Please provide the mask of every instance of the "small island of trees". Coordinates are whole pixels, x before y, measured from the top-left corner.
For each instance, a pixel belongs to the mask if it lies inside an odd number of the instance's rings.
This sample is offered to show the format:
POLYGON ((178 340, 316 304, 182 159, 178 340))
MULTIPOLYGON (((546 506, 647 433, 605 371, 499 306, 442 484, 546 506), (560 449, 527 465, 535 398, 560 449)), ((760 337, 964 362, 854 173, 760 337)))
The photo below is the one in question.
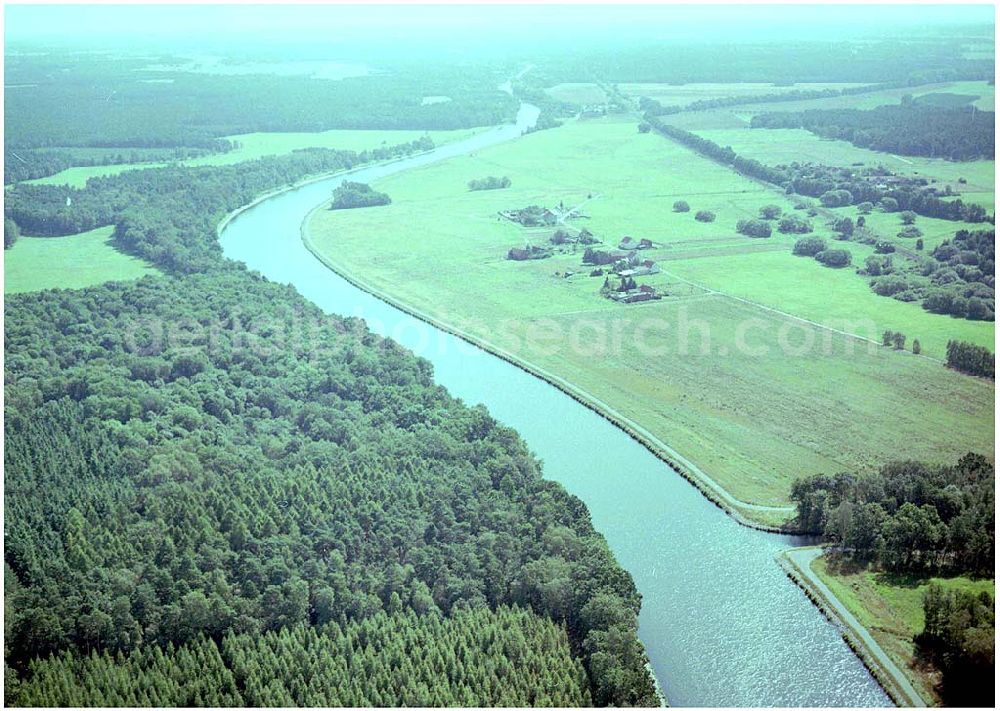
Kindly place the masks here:
POLYGON ((390 197, 385 193, 374 190, 370 185, 358 182, 346 181, 333 191, 333 200, 331 204, 331 210, 344 209, 349 209, 374 206, 387 205, 391 203, 390 197))

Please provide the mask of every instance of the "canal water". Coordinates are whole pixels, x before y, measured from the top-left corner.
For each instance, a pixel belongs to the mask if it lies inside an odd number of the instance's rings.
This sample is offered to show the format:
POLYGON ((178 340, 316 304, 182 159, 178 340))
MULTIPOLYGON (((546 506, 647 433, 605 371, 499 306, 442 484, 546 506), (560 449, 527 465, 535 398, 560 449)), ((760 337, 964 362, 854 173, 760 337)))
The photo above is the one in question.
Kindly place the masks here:
MULTIPOLYGON (((618 560, 632 575, 643 597, 639 631, 656 675, 671 706, 888 706, 888 697, 831 625, 782 571, 774 559, 777 552, 801 543, 794 538, 744 528, 704 498, 694 487, 618 428, 555 388, 508 363, 374 298, 327 269, 304 246, 299 235, 302 221, 346 177, 340 176, 314 182, 262 201, 230 221, 220 234, 224 253, 277 282, 293 284, 299 292, 328 312, 364 318, 373 331, 393 338, 433 363, 436 381, 470 404, 484 403, 495 418, 516 429, 543 463, 545 477, 559 482, 588 505, 595 527, 604 535, 618 560)), ((517 122, 399 161, 354 171, 348 179, 366 182, 516 138, 537 120, 538 108, 522 104, 517 122)))

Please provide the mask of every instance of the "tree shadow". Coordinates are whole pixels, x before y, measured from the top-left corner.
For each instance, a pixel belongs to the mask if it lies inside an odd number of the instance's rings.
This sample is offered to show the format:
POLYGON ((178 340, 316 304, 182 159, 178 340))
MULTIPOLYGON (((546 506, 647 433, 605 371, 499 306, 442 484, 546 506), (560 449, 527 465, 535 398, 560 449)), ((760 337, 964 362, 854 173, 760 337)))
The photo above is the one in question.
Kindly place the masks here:
POLYGON ((930 578, 926 573, 908 572, 881 571, 876 574, 875 578, 878 583, 901 588, 915 589, 930 582, 930 578))

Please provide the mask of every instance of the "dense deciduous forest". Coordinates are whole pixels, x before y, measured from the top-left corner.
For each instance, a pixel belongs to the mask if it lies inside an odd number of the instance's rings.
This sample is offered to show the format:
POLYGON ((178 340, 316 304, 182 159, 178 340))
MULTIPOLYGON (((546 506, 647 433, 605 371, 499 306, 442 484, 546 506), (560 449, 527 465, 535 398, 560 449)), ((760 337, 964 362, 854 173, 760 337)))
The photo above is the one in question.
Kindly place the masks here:
POLYGON ((914 638, 920 653, 943 672, 941 691, 946 706, 992 707, 995 702, 995 607, 993 598, 987 591, 976 594, 963 590, 948 590, 936 582, 930 585, 923 599, 925 629, 914 638))
POLYGON ((9 701, 22 706, 172 706, 333 707, 468 706, 588 706, 592 704, 587 675, 580 661, 572 656, 566 629, 521 607, 461 609, 448 618, 435 612, 420 614, 398 601, 365 620, 331 621, 318 628, 300 624, 256 635, 229 633, 219 642, 204 636, 178 647, 146 646, 123 657, 106 651, 85 656, 64 653, 32 663, 31 676, 7 696, 9 701))
POLYGON ((994 566, 995 522, 994 471, 992 463, 983 456, 968 454, 953 466, 933 466, 915 462, 893 462, 871 475, 821 475, 795 481, 791 496, 797 507, 797 522, 805 531, 823 535, 851 555, 864 560, 874 560, 884 568, 897 571, 952 572, 991 576, 994 566))
MULTIPOLYGON (((993 576, 995 558, 995 476, 993 464, 984 457, 968 453, 955 466, 933 466, 917 462, 892 462, 870 475, 822 475, 796 481, 791 492, 797 507, 797 522, 804 530, 821 535, 837 546, 835 555, 894 574, 915 576, 948 575, 993 576)), ((921 656, 943 672, 941 694, 947 704, 980 706, 992 704, 995 632, 992 596, 945 590, 933 583, 924 595, 925 627, 914 639, 921 656)))
POLYGON ((228 634, 253 634, 334 620, 345 626, 403 606, 424 615, 517 604, 565 625, 574 653, 584 660, 595 704, 656 703, 636 629, 638 592, 592 528, 584 505, 539 475, 538 467, 514 432, 497 425, 482 408, 468 409, 432 383, 430 367, 393 343, 370 335, 356 320, 327 317, 291 290, 221 265, 206 274, 9 297, 6 309, 6 436, 8 663, 30 679, 29 660, 62 651, 128 653, 154 646, 197 644, 202 635, 219 642, 228 634))
POLYGON ((848 141, 858 147, 898 154, 947 158, 953 160, 994 159, 995 114, 971 106, 954 108, 918 103, 911 100, 899 106, 882 106, 868 110, 851 109, 813 110, 798 112, 772 112, 755 115, 750 124, 753 129, 804 128, 822 137, 848 141))

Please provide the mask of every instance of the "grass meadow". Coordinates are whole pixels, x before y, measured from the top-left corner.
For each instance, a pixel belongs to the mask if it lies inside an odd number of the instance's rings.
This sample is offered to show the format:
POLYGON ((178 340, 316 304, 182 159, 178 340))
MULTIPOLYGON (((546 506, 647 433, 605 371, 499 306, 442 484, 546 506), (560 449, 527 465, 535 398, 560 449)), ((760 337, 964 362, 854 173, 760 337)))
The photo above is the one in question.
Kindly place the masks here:
POLYGON ((947 462, 970 449, 993 455, 993 384, 956 374, 932 360, 877 347, 833 331, 845 317, 874 319, 875 333, 887 328, 920 334, 936 347, 949 331, 966 325, 874 294, 852 270, 833 270, 791 254, 792 236, 754 240, 735 233, 735 220, 754 215, 763 203, 789 205, 785 197, 656 135, 638 133, 633 121, 606 119, 570 122, 560 128, 534 133, 508 144, 386 178, 377 185, 394 199, 390 206, 355 210, 316 210, 306 228, 311 244, 335 265, 409 305, 571 381, 670 444, 744 502, 785 506, 791 480, 807 473, 873 468, 895 455, 947 462), (598 295, 604 277, 590 277, 580 261, 583 249, 569 247, 544 260, 515 263, 504 258, 509 247, 546 243, 553 229, 527 230, 497 217, 498 210, 535 204, 551 206, 583 204, 587 219, 572 220, 614 247, 624 235, 653 239, 657 247, 648 253, 665 271, 639 280, 666 295, 659 301, 623 307, 598 295), (465 183, 486 175, 509 176, 513 186, 504 190, 469 192, 465 183), (701 208, 717 212, 715 223, 696 223, 693 214, 701 208), (674 200, 688 200, 692 212, 674 213, 674 200))
POLYGON ((880 573, 838 565, 827 556, 821 556, 813 562, 812 567, 838 598, 869 631, 886 653, 890 655, 928 701, 937 700, 934 687, 939 680, 938 676, 923 666, 915 663, 915 648, 912 637, 924 628, 923 596, 931 582, 936 582, 950 589, 962 589, 974 592, 986 591, 995 597, 995 583, 992 579, 975 580, 965 577, 939 578, 924 578, 880 573))
POLYGON ((4 251, 4 294, 38 291, 53 288, 81 288, 109 281, 134 280, 148 274, 158 274, 157 269, 141 260, 118 251, 111 245, 112 227, 108 226, 82 233, 60 237, 41 237, 21 236, 13 247, 4 251))

